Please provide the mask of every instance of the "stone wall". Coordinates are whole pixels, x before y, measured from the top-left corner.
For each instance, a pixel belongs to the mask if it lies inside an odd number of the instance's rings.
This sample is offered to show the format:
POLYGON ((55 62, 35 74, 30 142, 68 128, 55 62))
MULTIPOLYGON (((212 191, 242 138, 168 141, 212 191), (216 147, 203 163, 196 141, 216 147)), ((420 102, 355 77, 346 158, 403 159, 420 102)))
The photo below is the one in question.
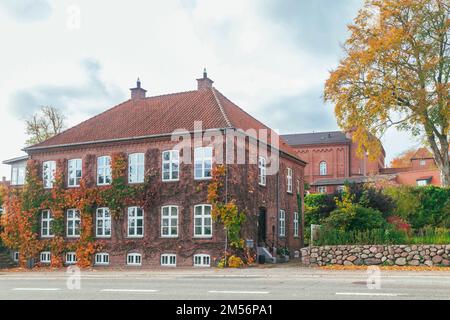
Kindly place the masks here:
POLYGON ((450 244, 446 245, 353 245, 348 245, 326 246, 307 248, 301 250, 302 263, 312 266, 337 265, 344 265, 348 266, 355 265, 372 265, 425 266, 450 266, 450 244))

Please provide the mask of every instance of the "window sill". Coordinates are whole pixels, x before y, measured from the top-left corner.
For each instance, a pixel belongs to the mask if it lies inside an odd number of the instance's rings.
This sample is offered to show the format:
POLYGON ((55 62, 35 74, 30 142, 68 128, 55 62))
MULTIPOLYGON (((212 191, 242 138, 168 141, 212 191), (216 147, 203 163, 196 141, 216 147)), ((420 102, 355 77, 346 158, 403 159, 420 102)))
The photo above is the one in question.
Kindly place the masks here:
POLYGON ((213 178, 211 177, 199 178, 195 178, 194 176, 194 180, 197 181, 201 181, 210 180, 213 178))
POLYGON ((170 236, 162 235, 159 237, 162 239, 176 239, 180 237, 178 235, 174 236, 170 236))
POLYGON ((178 182, 181 180, 179 179, 171 179, 167 180, 163 179, 160 181, 165 182, 178 182))
POLYGON ((209 240, 213 239, 213 236, 194 236, 193 239, 198 240, 209 240))
POLYGON ((129 235, 125 238, 130 239, 143 239, 144 238, 143 234, 142 236, 131 236, 129 235))
POLYGON ((111 236, 102 236, 96 235, 95 238, 102 239, 111 239, 111 236))

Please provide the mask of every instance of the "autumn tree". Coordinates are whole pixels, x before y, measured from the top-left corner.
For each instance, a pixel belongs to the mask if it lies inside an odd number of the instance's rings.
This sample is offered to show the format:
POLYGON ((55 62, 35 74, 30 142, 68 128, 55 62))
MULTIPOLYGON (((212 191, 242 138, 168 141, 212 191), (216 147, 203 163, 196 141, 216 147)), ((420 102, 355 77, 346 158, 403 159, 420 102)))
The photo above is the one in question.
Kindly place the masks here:
POLYGON ((396 157, 391 160, 391 162, 390 167, 395 168, 399 168, 410 167, 411 165, 411 158, 413 157, 417 150, 415 149, 408 149, 396 157))
POLYGON ((359 151, 368 150, 373 158, 380 152, 380 147, 375 137, 380 137, 391 127, 408 131, 417 137, 421 137, 431 149, 441 174, 442 185, 450 186, 449 139, 449 87, 450 59, 449 54, 450 4, 449 0, 367 0, 349 29, 351 35, 343 46, 345 54, 338 67, 332 71, 325 85, 325 100, 333 102, 338 123, 343 130, 354 130, 354 138, 359 144, 359 151))
POLYGON ((42 142, 55 135, 61 132, 64 128, 64 123, 65 117, 60 110, 54 107, 50 106, 42 106, 38 113, 36 113, 30 118, 26 120, 26 132, 29 137, 30 138, 26 141, 27 145, 31 145, 36 144, 42 142))

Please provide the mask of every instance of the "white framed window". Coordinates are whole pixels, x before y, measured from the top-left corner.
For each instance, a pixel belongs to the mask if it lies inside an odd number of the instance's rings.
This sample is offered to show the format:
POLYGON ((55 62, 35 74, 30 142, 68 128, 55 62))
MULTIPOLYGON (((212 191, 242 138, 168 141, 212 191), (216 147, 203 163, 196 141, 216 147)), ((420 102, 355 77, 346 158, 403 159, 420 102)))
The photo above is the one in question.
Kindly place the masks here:
POLYGON ((178 237, 178 206, 163 206, 161 210, 161 236, 164 237, 178 237))
POLYGON ((45 251, 40 253, 40 262, 43 263, 48 264, 46 263, 51 263, 51 252, 47 251, 45 251))
POLYGON ((22 165, 18 166, 16 165, 15 167, 13 164, 11 174, 11 185, 15 186, 19 185, 23 185, 25 184, 26 168, 26 167, 22 165))
POLYGON ((342 186, 337 186, 336 190, 339 192, 344 192, 345 190, 345 186, 344 186, 340 185, 342 186))
POLYGON ((80 235, 80 228, 81 220, 80 211, 76 209, 70 209, 68 210, 67 211, 67 237, 79 237, 80 235))
POLYGON ((68 186, 71 187, 79 187, 82 176, 82 160, 80 159, 72 159, 68 161, 68 186))
POLYGON ((16 262, 20 261, 19 260, 19 251, 14 251, 12 257, 13 257, 13 261, 16 262))
POLYGON ((205 205, 196 205, 194 208, 194 237, 212 237, 212 218, 211 213, 212 207, 209 205, 203 204, 205 205))
POLYGON ((162 254, 161 257, 161 266, 171 266, 175 267, 176 265, 176 255, 174 254, 162 254))
POLYGON ((422 159, 419 161, 419 165, 421 166, 425 166, 426 164, 426 160, 422 159))
POLYGON ((129 155, 129 163, 128 167, 129 171, 129 180, 128 178, 129 183, 143 183, 145 178, 145 154, 143 153, 135 153, 129 155))
POLYGON ((299 214, 298 212, 294 212, 293 226, 294 228, 294 237, 298 237, 299 235, 299 214))
POLYGON ((267 175, 266 159, 263 157, 259 157, 258 159, 259 177, 259 185, 264 186, 266 186, 266 173, 267 175))
POLYGON ((288 193, 292 193, 293 185, 293 173, 292 168, 287 168, 287 177, 286 175, 287 183, 287 191, 288 193))
POLYGON ((96 237, 102 237, 107 238, 111 237, 111 219, 110 210, 107 208, 97 208, 96 213, 96 237))
POLYGON ((211 260, 210 255, 204 254, 195 254, 193 258, 195 267, 210 267, 211 263, 211 260))
POLYGON ((41 237, 52 237, 54 236, 53 231, 53 223, 54 219, 51 211, 49 210, 43 210, 41 214, 41 237))
POLYGON ((43 180, 44 188, 53 188, 53 185, 55 181, 56 163, 55 161, 45 161, 47 162, 43 162, 43 180))
POLYGON ((319 165, 319 170, 320 175, 327 175, 327 163, 325 161, 321 161, 319 165))
POLYGON ((318 194, 319 193, 327 193, 327 187, 325 186, 321 186, 317 187, 318 194))
POLYGON ((128 210, 128 237, 143 237, 144 233, 144 213, 142 209, 143 208, 135 207, 129 207, 128 210))
POLYGON ((109 156, 102 156, 97 158, 97 185, 107 185, 111 184, 112 180, 111 169, 111 157, 109 156))
POLYGON ((296 183, 297 193, 300 194, 300 189, 301 191, 300 186, 300 180, 298 179, 297 178, 296 183))
POLYGON ((195 171, 194 175, 195 179, 210 179, 212 171, 212 157, 213 151, 212 147, 198 147, 200 148, 195 148, 194 153, 194 171, 195 171))
POLYGON ((164 151, 162 154, 162 180, 165 181, 178 181, 179 179, 180 170, 179 165, 179 151, 177 150, 167 150, 169 151, 164 151))
POLYGON ((427 186, 429 184, 427 179, 421 179, 417 180, 417 186, 427 186))
POLYGON ((279 219, 279 235, 280 237, 284 237, 286 234, 286 215, 284 210, 280 210, 279 219))
POLYGON ((77 259, 76 254, 75 252, 67 252, 65 258, 66 265, 67 264, 75 264, 77 263, 77 259))
POLYGON ((109 265, 109 254, 107 253, 96 253, 95 255, 95 259, 94 261, 95 265, 109 265))
POLYGON ((131 253, 127 255, 127 265, 140 266, 142 265, 142 255, 137 253, 131 253))

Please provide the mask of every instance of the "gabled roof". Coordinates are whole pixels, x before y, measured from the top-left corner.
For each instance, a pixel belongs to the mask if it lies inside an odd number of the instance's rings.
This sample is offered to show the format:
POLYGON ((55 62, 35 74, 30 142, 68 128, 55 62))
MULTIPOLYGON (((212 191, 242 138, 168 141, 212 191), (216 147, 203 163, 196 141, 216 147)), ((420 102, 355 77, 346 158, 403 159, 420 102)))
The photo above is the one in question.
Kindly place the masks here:
POLYGON ((431 153, 427 148, 423 147, 422 147, 418 149, 411 158, 411 160, 418 159, 433 159, 433 155, 431 153))
POLYGON ((347 144, 351 142, 351 139, 347 138, 346 134, 341 131, 330 131, 326 132, 318 132, 310 133, 292 134, 282 135, 282 137, 289 145, 294 146, 308 145, 317 144, 329 144, 338 143, 347 144))
MULTIPOLYGON (((246 112, 228 99, 213 87, 199 90, 176 93, 126 101, 63 132, 41 143, 25 148, 25 151, 37 150, 65 146, 69 146, 110 141, 125 140, 172 134, 175 130, 184 129, 190 132, 194 131, 194 122, 202 121, 202 130, 232 128, 246 130, 253 129, 257 130, 269 128, 246 112)), ((293 149, 280 138, 280 150, 301 161, 293 149)))

